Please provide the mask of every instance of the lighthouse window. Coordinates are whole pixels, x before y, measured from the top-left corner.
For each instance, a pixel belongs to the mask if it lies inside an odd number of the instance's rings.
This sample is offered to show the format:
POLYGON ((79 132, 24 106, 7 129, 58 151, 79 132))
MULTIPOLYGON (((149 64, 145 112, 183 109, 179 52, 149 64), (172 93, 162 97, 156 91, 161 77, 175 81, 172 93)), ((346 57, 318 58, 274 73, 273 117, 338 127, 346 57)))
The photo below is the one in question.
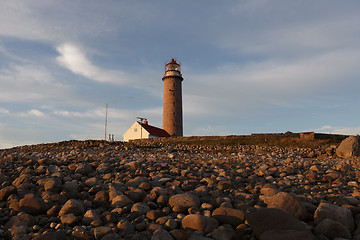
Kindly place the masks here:
POLYGON ((175 106, 175 102, 173 102, 174 107, 175 106))

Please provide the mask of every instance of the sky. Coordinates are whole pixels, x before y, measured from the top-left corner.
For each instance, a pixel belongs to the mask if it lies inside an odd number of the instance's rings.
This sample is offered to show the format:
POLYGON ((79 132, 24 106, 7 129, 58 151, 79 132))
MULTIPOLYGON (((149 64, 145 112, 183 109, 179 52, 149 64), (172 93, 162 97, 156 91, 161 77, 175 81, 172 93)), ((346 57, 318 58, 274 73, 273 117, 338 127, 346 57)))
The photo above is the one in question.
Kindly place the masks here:
POLYGON ((113 0, 1 0, 0 5, 0 148, 69 140, 104 139, 106 107, 108 103, 108 134, 114 134, 115 140, 122 140, 122 136, 138 117, 146 117, 151 125, 162 127, 163 76, 165 63, 174 57, 182 64, 184 136, 245 135, 253 133, 296 132, 308 131, 360 135, 360 1, 356 0, 232 0, 224 1, 206 0, 188 1, 141 0, 135 1, 113 0))

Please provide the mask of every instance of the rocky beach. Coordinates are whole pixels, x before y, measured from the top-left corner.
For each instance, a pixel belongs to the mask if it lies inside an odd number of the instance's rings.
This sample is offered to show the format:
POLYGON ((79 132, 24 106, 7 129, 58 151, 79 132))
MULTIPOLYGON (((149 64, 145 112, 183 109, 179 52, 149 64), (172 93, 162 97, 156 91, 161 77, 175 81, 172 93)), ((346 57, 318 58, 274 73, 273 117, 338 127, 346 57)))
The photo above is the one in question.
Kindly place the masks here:
POLYGON ((322 149, 298 148, 287 148, 274 146, 240 145, 225 146, 221 145, 207 146, 164 143, 160 141, 148 141, 128 143, 88 140, 33 145, 0 150, 0 239, 80 239, 187 240, 207 240, 258 239, 262 240, 303 239, 325 240, 360 239, 360 193, 359 188, 360 162, 358 157, 338 157, 333 148, 322 149))

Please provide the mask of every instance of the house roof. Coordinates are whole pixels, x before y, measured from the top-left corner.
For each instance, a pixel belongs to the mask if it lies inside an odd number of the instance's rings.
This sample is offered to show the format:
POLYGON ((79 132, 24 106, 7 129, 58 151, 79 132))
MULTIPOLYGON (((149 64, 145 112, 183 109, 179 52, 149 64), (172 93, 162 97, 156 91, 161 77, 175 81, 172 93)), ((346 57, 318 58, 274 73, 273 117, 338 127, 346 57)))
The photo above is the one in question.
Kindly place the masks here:
POLYGON ((141 125, 145 130, 149 132, 149 134, 154 136, 161 137, 170 137, 170 135, 163 129, 158 128, 144 123, 141 123, 141 125))

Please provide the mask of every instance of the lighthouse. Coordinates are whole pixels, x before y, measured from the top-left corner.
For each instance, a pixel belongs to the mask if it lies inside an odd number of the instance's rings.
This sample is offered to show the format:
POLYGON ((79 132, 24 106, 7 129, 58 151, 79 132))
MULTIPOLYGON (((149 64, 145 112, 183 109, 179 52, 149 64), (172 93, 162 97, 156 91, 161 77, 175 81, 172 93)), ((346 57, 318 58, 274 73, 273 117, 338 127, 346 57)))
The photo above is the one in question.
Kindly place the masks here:
POLYGON ((182 104, 182 84, 183 78, 181 73, 180 64, 173 59, 165 65, 165 73, 162 79, 164 83, 163 111, 163 129, 172 136, 183 136, 183 127, 182 104))

